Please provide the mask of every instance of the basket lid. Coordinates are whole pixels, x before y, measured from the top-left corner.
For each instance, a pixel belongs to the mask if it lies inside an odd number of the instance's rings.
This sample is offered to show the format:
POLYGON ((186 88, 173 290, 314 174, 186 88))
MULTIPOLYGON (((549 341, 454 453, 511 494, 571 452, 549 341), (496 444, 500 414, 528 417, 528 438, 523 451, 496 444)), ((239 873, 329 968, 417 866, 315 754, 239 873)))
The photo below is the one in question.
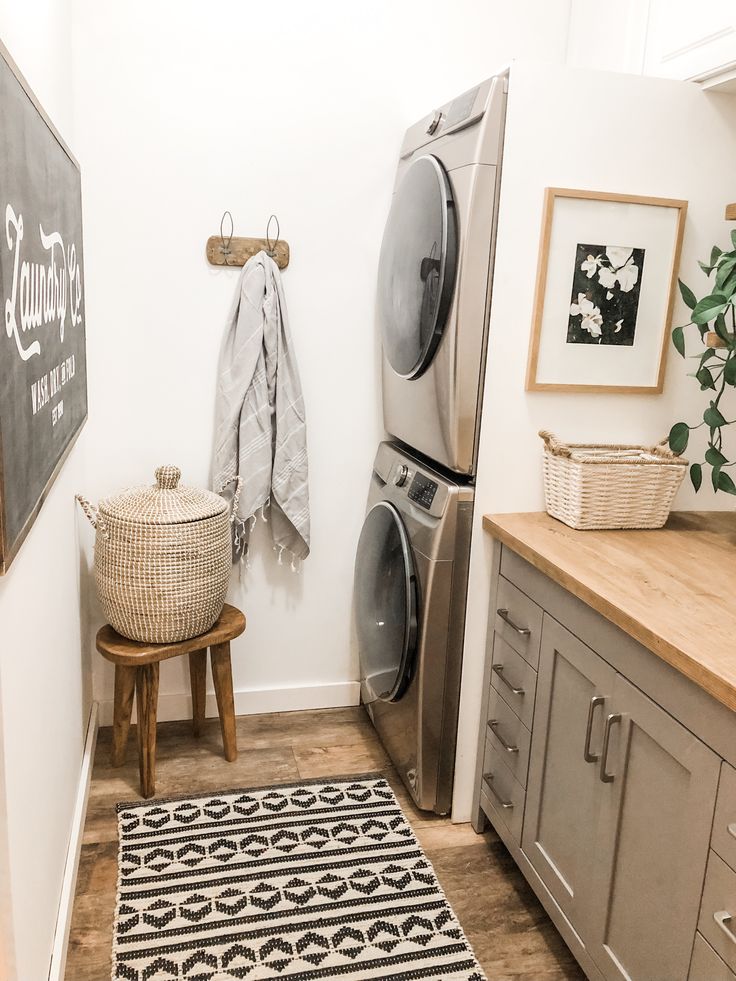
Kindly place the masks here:
POLYGON ((157 468, 154 473, 157 483, 153 485, 129 488, 100 502, 99 511, 114 518, 155 525, 188 523, 219 515, 228 509, 228 504, 223 498, 211 491, 197 487, 179 486, 181 471, 177 466, 165 465, 157 468))

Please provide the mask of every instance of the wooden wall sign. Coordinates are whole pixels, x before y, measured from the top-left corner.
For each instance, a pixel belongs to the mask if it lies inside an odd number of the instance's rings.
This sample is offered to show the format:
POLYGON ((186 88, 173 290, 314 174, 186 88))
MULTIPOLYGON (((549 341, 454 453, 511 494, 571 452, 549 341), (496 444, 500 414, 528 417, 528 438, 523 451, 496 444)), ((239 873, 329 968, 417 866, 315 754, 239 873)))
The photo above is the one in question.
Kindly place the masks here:
POLYGON ((87 418, 87 393, 80 167, 45 113, 5 48, 0 44, 0 306, 3 318, 0 330, 0 575, 5 573, 31 527, 46 495, 87 418))

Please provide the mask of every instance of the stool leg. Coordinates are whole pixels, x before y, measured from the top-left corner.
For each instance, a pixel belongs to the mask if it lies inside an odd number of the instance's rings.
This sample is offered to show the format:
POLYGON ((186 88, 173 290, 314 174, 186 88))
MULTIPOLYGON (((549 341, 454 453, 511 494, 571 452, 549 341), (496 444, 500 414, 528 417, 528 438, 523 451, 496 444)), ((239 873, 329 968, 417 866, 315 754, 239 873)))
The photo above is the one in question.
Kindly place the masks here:
POLYGON ((193 730, 195 737, 201 736, 205 719, 206 681, 206 663, 207 651, 206 649, 189 653, 189 664, 192 701, 193 730))
POLYGON ((112 767, 119 767, 125 762, 126 748, 129 731, 133 700, 135 691, 136 668, 123 665, 115 664, 115 671, 113 733, 112 738, 112 767))
POLYGON ((210 649, 213 678, 221 726, 225 758, 229 763, 237 760, 237 746, 230 650, 229 641, 221 644, 212 645, 210 649))
POLYGON ((152 797, 155 792, 156 723, 159 680, 159 663, 152 663, 137 668, 136 685, 138 721, 137 725, 141 794, 146 799, 152 797))

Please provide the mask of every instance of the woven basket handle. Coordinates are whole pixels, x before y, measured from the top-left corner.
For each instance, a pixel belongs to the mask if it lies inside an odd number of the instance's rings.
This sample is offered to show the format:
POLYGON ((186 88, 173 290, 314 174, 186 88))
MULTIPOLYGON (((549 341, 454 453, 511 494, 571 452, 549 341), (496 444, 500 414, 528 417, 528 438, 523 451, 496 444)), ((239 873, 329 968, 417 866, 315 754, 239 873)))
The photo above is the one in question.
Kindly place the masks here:
POLYGON ((236 486, 231 505, 231 522, 236 522, 238 515, 239 499, 243 484, 243 479, 240 475, 235 475, 224 482, 221 487, 220 492, 221 492, 231 483, 236 482, 236 486))
POLYGON ((555 434, 545 430, 541 430, 538 434, 544 441, 546 449, 555 455, 567 457, 571 456, 571 452, 568 446, 562 443, 555 434))
POLYGON ((109 532, 103 518, 96 507, 80 494, 76 494, 75 499, 77 500, 86 516, 94 528, 100 530, 107 541, 110 537, 109 532))

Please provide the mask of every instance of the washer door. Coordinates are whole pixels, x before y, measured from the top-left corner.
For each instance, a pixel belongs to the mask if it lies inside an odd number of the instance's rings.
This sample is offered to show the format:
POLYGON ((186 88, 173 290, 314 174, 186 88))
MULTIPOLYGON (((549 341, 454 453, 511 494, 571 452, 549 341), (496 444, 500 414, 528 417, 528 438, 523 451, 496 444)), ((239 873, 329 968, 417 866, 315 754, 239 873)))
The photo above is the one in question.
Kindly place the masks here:
POLYGON ((417 378, 428 368, 440 341, 449 312, 455 281, 458 248, 455 211, 450 183, 442 164, 433 156, 426 154, 411 164, 394 195, 382 242, 378 276, 378 313, 381 325, 384 352, 393 370, 403 378, 417 378))
POLYGON ((364 697, 370 700, 398 701, 404 693, 413 675, 417 641, 417 595, 414 565, 407 533, 398 510, 390 503, 382 501, 375 505, 367 515, 360 536, 355 565, 354 600, 361 672, 364 685, 364 697))

